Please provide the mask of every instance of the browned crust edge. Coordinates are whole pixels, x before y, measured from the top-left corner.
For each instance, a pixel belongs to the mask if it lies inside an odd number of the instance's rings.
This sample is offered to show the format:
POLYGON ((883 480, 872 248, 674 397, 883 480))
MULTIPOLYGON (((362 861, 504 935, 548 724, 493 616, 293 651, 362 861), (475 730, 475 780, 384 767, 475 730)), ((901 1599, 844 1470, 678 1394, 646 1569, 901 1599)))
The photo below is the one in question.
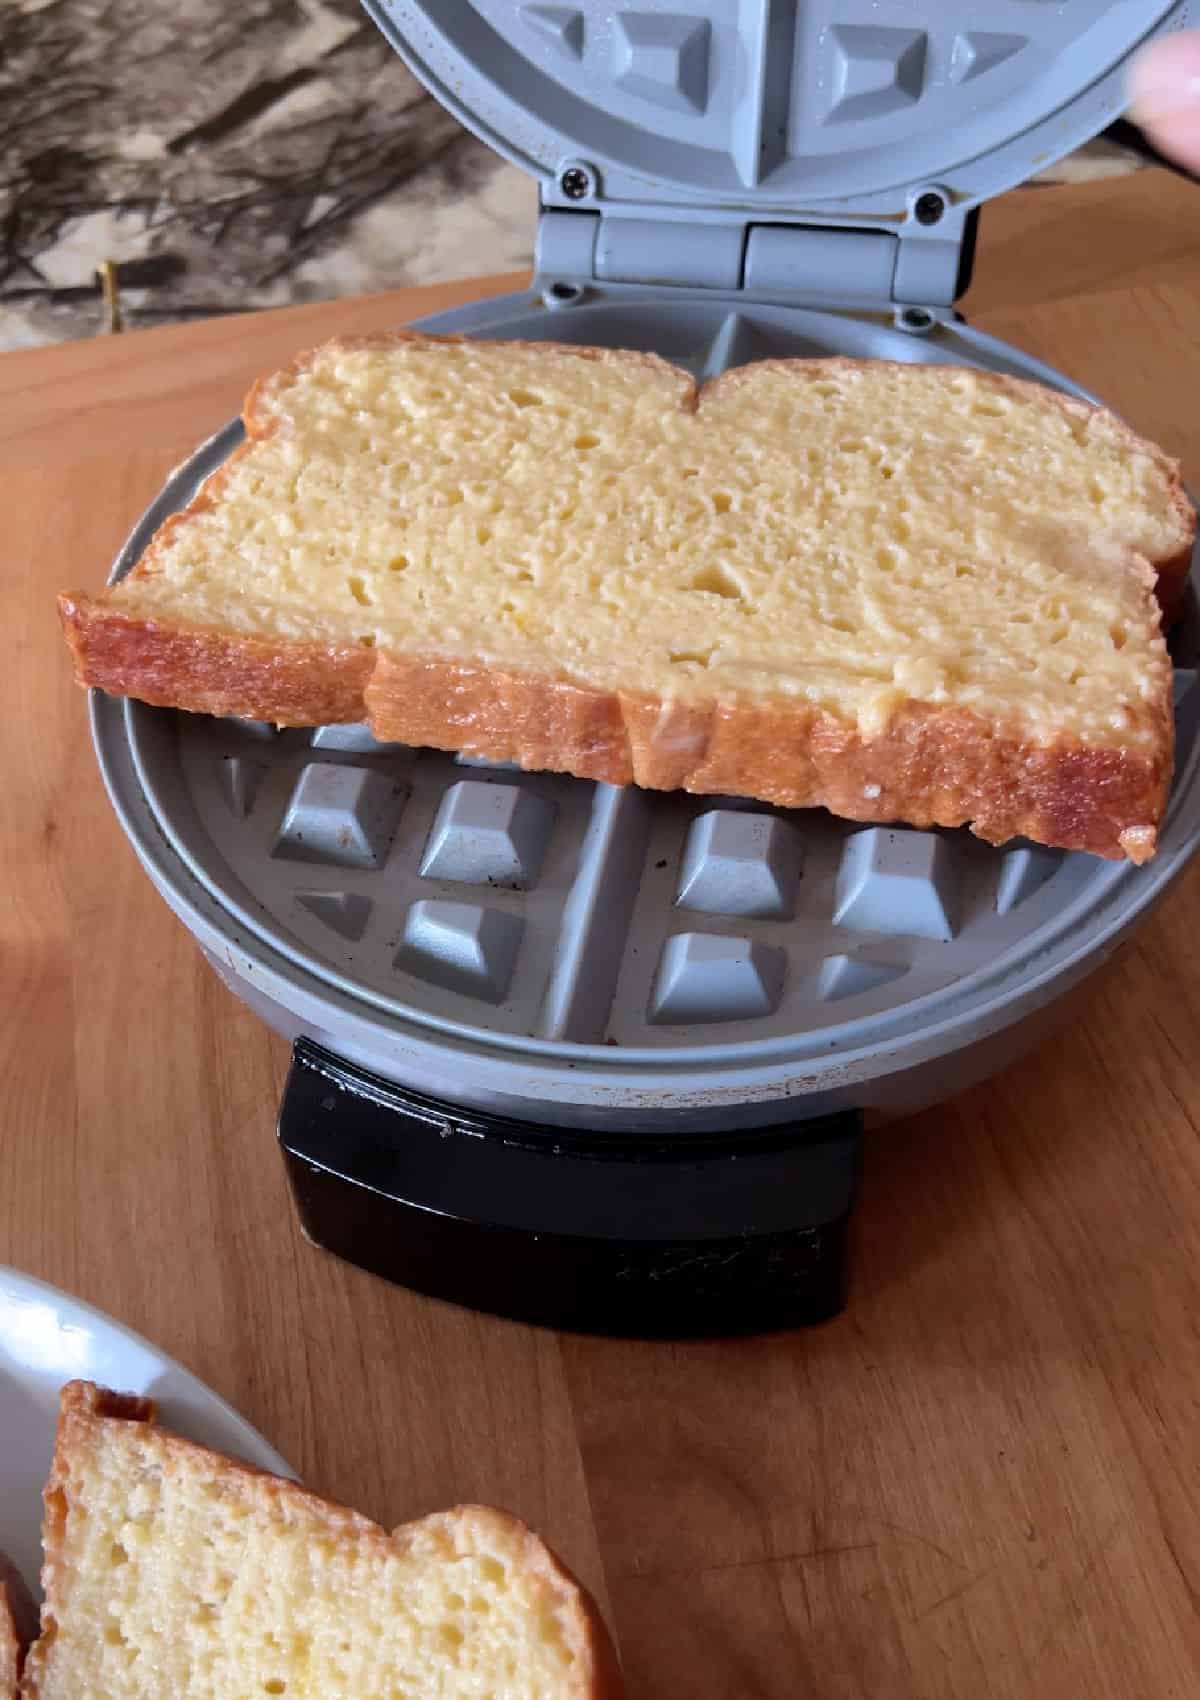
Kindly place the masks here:
POLYGON ((845 819, 883 823, 901 820, 918 827, 969 825, 976 835, 997 844, 1017 836, 1115 859, 1145 860, 1152 854, 1170 783, 1173 727, 1169 696, 1157 707, 1159 756, 1065 742, 1045 747, 1000 731, 977 714, 910 701, 899 709, 879 736, 869 738, 820 709, 776 702, 681 703, 588 689, 570 683, 382 654, 365 696, 370 722, 380 740, 458 749, 536 769, 560 767, 590 779, 653 789, 750 796, 787 808, 824 806, 845 819))
POLYGON ((614 1647, 598 1610, 587 1591, 535 1533, 516 1517, 492 1508, 464 1505, 406 1524, 390 1533, 363 1515, 316 1496, 296 1484, 156 1427, 154 1402, 137 1396, 116 1393, 84 1381, 73 1381, 62 1388, 54 1457, 44 1493, 44 1548, 42 1629, 26 1660, 19 1700, 39 1700, 41 1680, 58 1621, 69 1607, 68 1580, 62 1561, 74 1461, 87 1456, 100 1442, 106 1425, 131 1422, 153 1425, 157 1444, 178 1458, 189 1458, 205 1470, 216 1470, 235 1488, 239 1482, 268 1482, 277 1500, 325 1522, 333 1533, 407 1550, 440 1533, 453 1544, 490 1532, 519 1553, 523 1568, 554 1596, 577 1657, 569 1681, 579 1700, 624 1700, 625 1692, 614 1647))
MULTIPOLYGON (((450 749, 618 784, 744 795, 791 807, 823 806, 850 819, 970 828, 993 844, 1021 835, 1053 846, 1142 862, 1152 856, 1172 774, 1173 724, 1169 687, 1147 711, 1158 733, 1154 753, 1062 741, 1045 747, 967 711, 908 701, 880 736, 869 739, 825 712, 776 700, 676 704, 547 676, 506 672, 437 658, 396 656, 363 645, 263 641, 228 631, 189 629, 124 614, 102 596, 63 594, 58 607, 80 684, 159 705, 301 726, 368 719, 377 738, 450 749)), ((232 466, 272 429, 258 404, 266 388, 284 385, 321 352, 312 349, 253 386, 245 405, 247 440, 206 482, 189 507, 162 526, 132 576, 152 575, 158 550, 176 526, 215 503, 232 466)), ((1153 456, 1168 481, 1187 544, 1166 561, 1149 564, 1164 614, 1178 606, 1190 566, 1195 519, 1175 462, 1109 414, 1136 449, 1153 456)), ((656 355, 540 343, 538 353, 604 361, 641 361, 678 379, 681 406, 695 408, 708 390, 740 381, 743 368, 724 374, 703 391, 656 355)), ((1102 410, 1028 382, 999 374, 971 373, 977 381, 1083 418, 1102 410)), ((464 342, 403 331, 334 340, 342 348, 464 342)), ((862 363, 837 357, 805 366, 856 367, 862 363)))
POLYGON ((43 1494, 43 1529, 42 1602, 39 1635, 26 1654, 19 1700, 38 1700, 42 1675, 57 1632, 57 1622, 66 1605, 66 1578, 63 1560, 72 1456, 80 1437, 80 1426, 107 1419, 153 1422, 154 1402, 131 1395, 118 1395, 80 1380, 65 1384, 61 1391, 54 1454, 43 1494))
POLYGON ((60 605, 81 683, 170 707, 185 701, 197 711, 298 725, 367 720, 379 740, 451 750, 618 785, 751 797, 789 808, 822 806, 855 821, 969 828, 997 845, 1019 836, 1057 847, 1142 863, 1153 855, 1170 784, 1174 741, 1169 685, 1149 711, 1157 725, 1153 753, 1068 742, 1040 745, 968 711, 908 701, 894 713, 883 733, 869 738, 823 710, 775 701, 692 704, 597 689, 570 681, 425 658, 298 644, 268 646, 230 634, 184 631, 126 617, 85 599, 63 598, 60 605))
POLYGON ((63 594, 58 600, 59 612, 79 683, 163 707, 185 707, 188 711, 274 721, 278 725, 319 725, 362 719, 365 690, 377 663, 374 650, 364 645, 264 641, 230 632, 195 630, 127 617, 103 601, 63 594))

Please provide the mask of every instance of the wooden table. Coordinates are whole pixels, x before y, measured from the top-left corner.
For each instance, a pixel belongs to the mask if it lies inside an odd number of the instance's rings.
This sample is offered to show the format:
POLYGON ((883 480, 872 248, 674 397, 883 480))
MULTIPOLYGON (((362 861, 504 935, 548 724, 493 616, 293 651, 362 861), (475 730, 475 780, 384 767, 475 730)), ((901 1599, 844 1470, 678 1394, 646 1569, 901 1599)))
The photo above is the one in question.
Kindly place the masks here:
MULTIPOLYGON (((390 325, 479 292, 457 285, 7 355, 0 362, 0 505, 7 632, 0 816, 0 1059, 6 1091, 0 1166, 0 1258, 75 1291, 151 1337, 241 1408, 317 1488, 391 1522, 472 1497, 509 1506, 543 1530, 598 1593, 616 1627, 634 1700, 942 1700, 1166 1700, 1200 1693, 1200 1070, 1200 865, 1184 878, 1106 977, 1066 1039, 969 1096, 872 1138, 866 1167, 855 1293, 848 1314, 820 1331, 737 1343, 644 1345, 554 1336, 411 1297, 315 1251, 297 1233, 272 1132, 287 1050, 225 992, 135 863, 104 798, 52 610, 56 587, 98 584, 118 543, 171 464, 234 410, 252 375, 329 332, 390 325)), ((1019 192, 986 214, 969 316, 1089 382, 1200 474, 1200 193, 1151 171, 1113 184, 1019 192)))

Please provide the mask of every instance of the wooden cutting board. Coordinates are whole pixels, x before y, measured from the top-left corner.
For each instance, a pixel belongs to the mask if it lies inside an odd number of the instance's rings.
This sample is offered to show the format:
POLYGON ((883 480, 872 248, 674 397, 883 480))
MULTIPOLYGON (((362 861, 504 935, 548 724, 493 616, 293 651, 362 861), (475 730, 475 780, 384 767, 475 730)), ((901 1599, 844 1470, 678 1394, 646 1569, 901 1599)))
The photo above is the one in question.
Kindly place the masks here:
MULTIPOLYGON (((1059 1041, 985 1088, 872 1139, 867 1153, 856 1284, 848 1314, 817 1332, 734 1343, 643 1345, 563 1337, 455 1311, 401 1292, 314 1251, 297 1233, 272 1135, 287 1049, 225 992, 137 866, 104 797, 52 610, 56 588, 98 585, 118 544, 171 465, 232 413, 252 376, 327 334, 391 325, 479 293, 478 283, 222 320, 0 358, 0 506, 6 631, 0 783, 0 1059, 6 1091, 0 1162, 0 1258, 93 1300, 182 1360, 248 1416, 315 1487, 391 1523, 461 1499, 508 1505, 543 1530, 600 1596, 614 1623, 636 1700, 1167 1700, 1200 1694, 1200 865, 1183 878, 1059 1041)), ((1200 472, 1200 192, 1148 171, 1118 183, 1023 192, 988 210, 968 315, 1088 383, 1200 472)))

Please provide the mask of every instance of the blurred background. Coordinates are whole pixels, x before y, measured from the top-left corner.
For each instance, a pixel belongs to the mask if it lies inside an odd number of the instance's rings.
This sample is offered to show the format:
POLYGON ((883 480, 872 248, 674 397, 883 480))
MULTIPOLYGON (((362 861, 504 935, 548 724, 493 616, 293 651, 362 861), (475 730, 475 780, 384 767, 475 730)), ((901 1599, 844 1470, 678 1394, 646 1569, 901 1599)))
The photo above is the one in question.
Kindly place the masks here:
MULTIPOLYGON (((465 132, 410 75, 354 0, 190 0, 170 8, 161 0, 0 0, 0 350, 99 334, 108 324, 96 268, 115 262, 123 321, 130 328, 529 266, 537 196, 532 181, 465 132)), ((1040 183, 1128 171, 1139 166, 1138 155, 1108 138, 1054 168, 1040 183)))

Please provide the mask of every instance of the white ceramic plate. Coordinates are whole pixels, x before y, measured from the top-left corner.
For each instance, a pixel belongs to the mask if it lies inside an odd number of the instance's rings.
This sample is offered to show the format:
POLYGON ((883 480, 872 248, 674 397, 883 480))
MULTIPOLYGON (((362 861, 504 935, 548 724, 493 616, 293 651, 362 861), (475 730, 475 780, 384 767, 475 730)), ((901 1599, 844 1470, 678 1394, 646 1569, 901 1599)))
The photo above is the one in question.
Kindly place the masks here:
POLYGON ((162 1423, 184 1435, 279 1475, 293 1475, 287 1465, 231 1407, 154 1346, 90 1306, 34 1278, 0 1265, 0 1550, 16 1568, 34 1601, 39 1598, 41 1493, 51 1461, 60 1387, 70 1379, 86 1379, 118 1391, 150 1395, 158 1402, 162 1423))

